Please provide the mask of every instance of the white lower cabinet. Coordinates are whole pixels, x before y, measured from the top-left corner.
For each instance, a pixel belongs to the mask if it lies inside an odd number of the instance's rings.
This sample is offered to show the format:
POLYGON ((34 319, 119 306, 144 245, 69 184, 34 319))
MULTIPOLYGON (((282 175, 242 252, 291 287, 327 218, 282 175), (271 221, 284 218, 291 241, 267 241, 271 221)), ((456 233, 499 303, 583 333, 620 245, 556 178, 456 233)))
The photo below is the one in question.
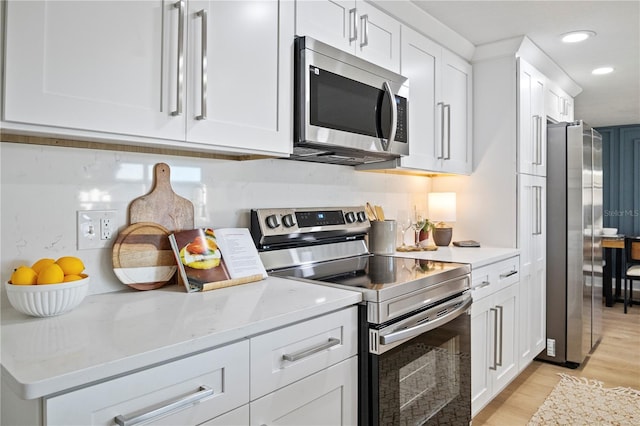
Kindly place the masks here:
POLYGON ((44 399, 45 425, 109 425, 131 423, 136 418, 141 419, 145 416, 156 425, 196 425, 214 418, 246 403, 249 397, 249 341, 240 342, 131 374, 112 380, 53 397, 44 399))
POLYGON ((233 426, 240 425, 295 425, 312 423, 320 425, 357 425, 357 308, 353 306, 338 311, 260 334, 217 348, 68 392, 35 400, 21 400, 2 382, 3 424, 22 425, 121 425, 128 424, 233 426))
POLYGON ((301 425, 305 424, 324 425, 357 425, 357 357, 354 356, 339 363, 251 402, 251 425, 301 425))
POLYGON ((472 417, 476 414, 494 398, 518 373, 517 340, 519 275, 519 256, 472 270, 472 291, 473 303, 471 311, 472 389, 472 417))

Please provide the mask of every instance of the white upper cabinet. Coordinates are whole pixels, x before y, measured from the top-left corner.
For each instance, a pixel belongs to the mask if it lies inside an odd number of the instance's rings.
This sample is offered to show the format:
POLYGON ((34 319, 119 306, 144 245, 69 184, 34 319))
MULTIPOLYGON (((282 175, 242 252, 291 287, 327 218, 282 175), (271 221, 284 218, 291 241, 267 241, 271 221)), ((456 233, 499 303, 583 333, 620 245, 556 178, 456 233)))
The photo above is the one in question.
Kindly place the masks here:
POLYGON ((232 148, 237 147, 254 151, 272 151, 286 153, 290 152, 292 140, 292 92, 293 3, 285 1, 211 1, 188 1, 187 25, 188 29, 186 110, 187 118, 187 141, 232 148), (279 13, 291 15, 280 24, 279 13))
POLYGON ((361 0, 320 0, 316 1, 296 0, 296 35, 303 36, 308 36, 360 57, 395 72, 399 72, 400 66, 400 35, 401 23, 394 18, 381 11, 374 6, 361 0))
POLYGON ((155 1, 99 2, 51 1, 7 2, 5 91, 3 123, 15 128, 31 124, 29 130, 72 135, 78 131, 102 139, 166 145, 181 148, 278 154, 288 154, 291 148, 292 128, 291 101, 294 4, 287 1, 155 1))
POLYGON ((171 114, 177 107, 177 63, 179 10, 170 3, 141 1, 123 2, 29 1, 12 1, 7 3, 4 120, 11 122, 171 139, 184 139, 184 118, 171 114))
POLYGON ((410 92, 409 117, 409 135, 410 155, 401 159, 400 163, 403 168, 439 172, 467 174, 471 172, 472 134, 472 68, 470 64, 432 41, 413 30, 403 26, 403 33, 401 51, 401 73, 409 78, 410 92))
POLYGON ((519 111, 518 166, 518 172, 546 177, 546 126, 545 103, 545 88, 546 78, 532 66, 521 58, 518 58, 518 65, 519 97, 518 104, 519 111))
POLYGON ((564 91, 558 87, 549 83, 548 82, 545 92, 545 111, 548 118, 556 122, 570 122, 574 120, 574 99, 564 91))

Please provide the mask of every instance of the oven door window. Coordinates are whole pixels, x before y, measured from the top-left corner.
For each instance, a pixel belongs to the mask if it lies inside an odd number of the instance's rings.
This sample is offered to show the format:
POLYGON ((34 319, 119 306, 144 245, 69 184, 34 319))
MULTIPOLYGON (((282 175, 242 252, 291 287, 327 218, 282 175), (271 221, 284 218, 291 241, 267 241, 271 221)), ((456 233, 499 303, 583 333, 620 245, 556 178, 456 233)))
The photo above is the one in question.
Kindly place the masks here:
POLYGON ((419 425, 468 424, 471 419, 470 358, 470 320, 468 314, 463 314, 454 320, 440 327, 416 337, 381 355, 371 355, 371 379, 372 417, 378 420, 377 425, 419 425), (374 396, 376 382, 378 387, 378 396, 374 396))
MULTIPOLYGON (((310 65, 309 71, 310 93, 310 124, 316 126, 369 136, 387 139, 390 132, 390 125, 391 109, 389 105, 389 95, 383 90, 318 68, 310 65)), ((406 99, 396 95, 396 103, 402 111, 406 111, 406 99)), ((403 132, 396 132, 396 140, 406 142, 406 136, 403 132)), ((400 130, 405 130, 403 125, 400 130)))

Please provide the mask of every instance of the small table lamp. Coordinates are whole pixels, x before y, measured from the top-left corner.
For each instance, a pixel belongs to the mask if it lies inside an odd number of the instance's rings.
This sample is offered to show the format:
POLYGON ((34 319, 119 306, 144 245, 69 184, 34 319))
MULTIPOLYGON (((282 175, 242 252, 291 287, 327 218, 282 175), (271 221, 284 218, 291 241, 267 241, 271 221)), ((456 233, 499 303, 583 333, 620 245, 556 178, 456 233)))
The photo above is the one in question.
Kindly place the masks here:
POLYGON ((433 229, 433 235, 434 243, 438 246, 448 246, 452 238, 452 227, 445 222, 456 222, 456 193, 452 192, 433 192, 428 194, 429 213, 430 219, 434 222, 438 222, 433 229))

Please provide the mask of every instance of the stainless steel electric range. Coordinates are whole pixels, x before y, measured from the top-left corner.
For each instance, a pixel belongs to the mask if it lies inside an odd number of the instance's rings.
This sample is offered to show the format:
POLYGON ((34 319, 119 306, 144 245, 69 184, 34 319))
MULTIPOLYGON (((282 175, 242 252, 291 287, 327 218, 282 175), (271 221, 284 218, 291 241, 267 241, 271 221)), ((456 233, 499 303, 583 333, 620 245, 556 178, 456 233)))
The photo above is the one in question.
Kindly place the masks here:
POLYGON ((470 266, 466 264, 421 260, 370 254, 367 248, 367 235, 370 225, 363 206, 330 208, 280 208, 251 210, 251 232, 265 267, 270 275, 296 279, 315 284, 329 285, 362 292, 364 301, 359 309, 359 424, 364 425, 406 425, 469 424, 471 420, 470 359, 470 266))

